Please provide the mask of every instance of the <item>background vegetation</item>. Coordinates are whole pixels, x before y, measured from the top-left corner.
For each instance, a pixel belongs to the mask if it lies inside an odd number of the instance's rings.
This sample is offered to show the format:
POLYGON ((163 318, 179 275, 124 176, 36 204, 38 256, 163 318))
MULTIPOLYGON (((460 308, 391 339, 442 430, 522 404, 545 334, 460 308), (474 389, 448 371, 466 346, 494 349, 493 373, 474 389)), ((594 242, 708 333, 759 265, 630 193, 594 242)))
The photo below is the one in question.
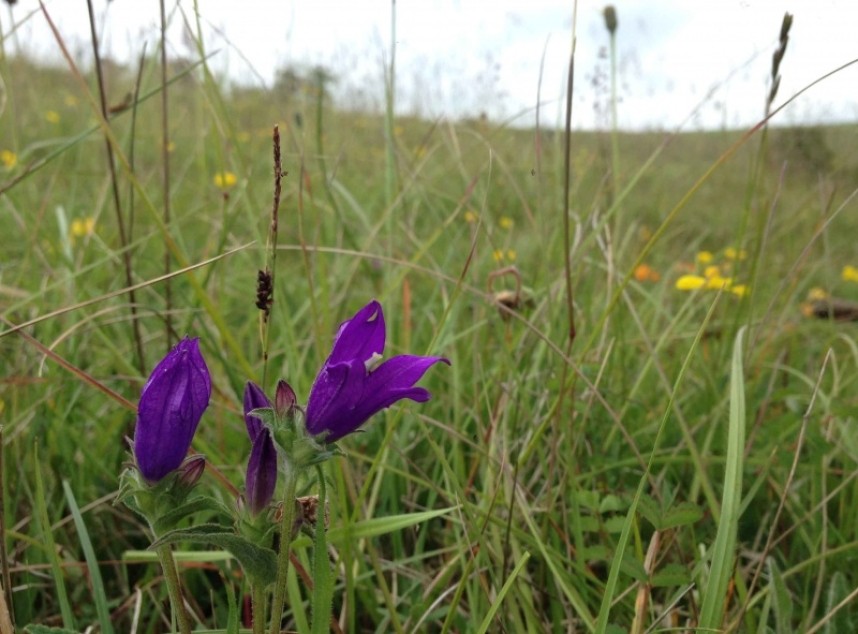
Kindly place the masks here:
MULTIPOLYGON (((63 625, 63 603, 80 631, 97 623, 104 608, 115 631, 166 632, 166 594, 156 564, 135 554, 150 543, 140 521, 112 502, 135 418, 97 383, 135 402, 146 375, 177 335, 200 336, 216 391, 193 446, 238 486, 250 448, 239 412, 244 381, 264 378, 254 280, 263 264, 272 196, 271 126, 280 124, 285 170, 267 389, 282 375, 304 400, 338 323, 375 296, 385 306, 390 353, 444 354, 453 362, 423 379, 435 398, 424 406, 397 406, 342 443, 348 455, 331 463, 330 525, 347 530, 363 521, 431 509, 455 509, 419 526, 337 544, 331 555, 339 579, 334 608, 344 631, 518 632, 694 630, 713 610, 719 628, 753 632, 854 631, 858 544, 858 404, 854 323, 811 316, 858 295, 855 277, 856 126, 680 134, 628 134, 572 134, 569 227, 564 226, 564 133, 554 129, 512 129, 491 121, 427 121, 350 111, 327 101, 322 73, 284 75, 275 92, 228 88, 198 63, 169 69, 168 114, 169 224, 162 223, 165 169, 158 60, 144 60, 136 105, 137 70, 110 65, 105 72, 108 103, 117 108, 102 127, 93 69, 46 68, 8 56, 2 60, 6 104, 0 121, 0 308, 0 416, 3 426, 2 506, 12 610, 17 624, 63 625), (681 276, 707 277, 705 266, 717 266, 725 289, 678 290, 681 276), (127 246, 122 244, 103 130, 112 133, 118 198, 127 246), (567 307, 566 262, 574 297, 574 340, 567 307), (169 243, 173 270, 204 263, 161 280, 169 243), (496 293, 503 292, 511 312, 499 308, 496 293)), ((182 571, 200 625, 225 628, 233 601, 242 606, 244 584, 235 562, 214 552, 186 556, 182 571)), ((306 586, 295 578, 290 597, 292 628, 306 629, 306 586)))

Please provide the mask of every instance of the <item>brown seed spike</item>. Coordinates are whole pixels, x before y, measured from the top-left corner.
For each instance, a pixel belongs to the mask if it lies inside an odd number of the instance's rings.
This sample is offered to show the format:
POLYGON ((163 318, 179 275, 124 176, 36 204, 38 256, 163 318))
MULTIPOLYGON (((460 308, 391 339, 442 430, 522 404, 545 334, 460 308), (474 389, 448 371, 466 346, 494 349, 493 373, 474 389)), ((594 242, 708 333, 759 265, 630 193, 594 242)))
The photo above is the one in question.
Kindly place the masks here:
POLYGON ((267 269, 258 271, 256 298, 256 305, 259 310, 265 311, 266 317, 270 310, 273 301, 273 281, 271 273, 267 269))
POLYGON ((618 21, 616 9, 613 5, 607 5, 603 10, 603 15, 606 27, 611 35, 615 33, 618 26, 618 21))

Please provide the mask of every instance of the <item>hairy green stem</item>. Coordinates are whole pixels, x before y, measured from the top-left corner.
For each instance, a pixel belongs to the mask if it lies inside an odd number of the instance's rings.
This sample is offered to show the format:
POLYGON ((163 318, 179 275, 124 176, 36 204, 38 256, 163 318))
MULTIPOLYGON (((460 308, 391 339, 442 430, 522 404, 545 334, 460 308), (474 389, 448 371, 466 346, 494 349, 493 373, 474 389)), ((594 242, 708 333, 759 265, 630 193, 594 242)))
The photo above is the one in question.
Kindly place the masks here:
POLYGON ((191 634, 191 621, 183 603, 182 594, 179 578, 176 566, 170 546, 165 544, 158 547, 156 551, 158 555, 164 574, 173 613, 176 619, 181 634, 191 634))
POLYGON ((292 537, 292 530, 294 523, 297 480, 297 473, 293 468, 289 467, 286 472, 285 479, 285 493, 283 499, 283 509, 280 536, 280 548, 278 556, 278 565, 277 574, 270 618, 270 634, 278 634, 280 627, 285 598, 292 537))
POLYGON ((252 610, 252 628, 253 634, 264 634, 265 629, 264 625, 265 613, 265 601, 266 597, 265 588, 259 583, 254 583, 251 590, 252 610))

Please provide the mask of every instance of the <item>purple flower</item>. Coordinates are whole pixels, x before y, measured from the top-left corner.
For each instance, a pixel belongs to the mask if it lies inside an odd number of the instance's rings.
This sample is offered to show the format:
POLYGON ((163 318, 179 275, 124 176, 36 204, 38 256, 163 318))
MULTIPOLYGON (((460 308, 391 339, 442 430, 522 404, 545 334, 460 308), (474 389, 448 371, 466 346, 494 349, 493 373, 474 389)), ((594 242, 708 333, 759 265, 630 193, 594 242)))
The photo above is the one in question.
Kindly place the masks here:
POLYGON ((180 466, 184 460, 201 417, 208 405, 211 394, 211 382, 209 372, 199 348, 199 338, 185 338, 177 344, 155 368, 143 388, 139 402, 133 449, 139 471, 148 482, 155 483, 180 466))
POLYGON ((438 362, 451 363, 445 358, 408 355, 396 356, 379 365, 385 342, 385 324, 381 304, 373 300, 340 326, 330 355, 315 380, 310 393, 306 409, 306 428, 314 437, 325 433, 324 442, 331 443, 354 431, 374 414, 404 398, 419 402, 426 402, 432 396, 426 389, 413 386, 431 366, 438 362))
POLYGON ((252 448, 246 471, 245 496, 252 515, 257 515, 268 505, 274 494, 277 476, 277 459, 276 450, 269 430, 258 417, 248 414, 254 409, 271 408, 271 403, 260 387, 248 380, 245 387, 243 404, 246 427, 252 443, 252 448))

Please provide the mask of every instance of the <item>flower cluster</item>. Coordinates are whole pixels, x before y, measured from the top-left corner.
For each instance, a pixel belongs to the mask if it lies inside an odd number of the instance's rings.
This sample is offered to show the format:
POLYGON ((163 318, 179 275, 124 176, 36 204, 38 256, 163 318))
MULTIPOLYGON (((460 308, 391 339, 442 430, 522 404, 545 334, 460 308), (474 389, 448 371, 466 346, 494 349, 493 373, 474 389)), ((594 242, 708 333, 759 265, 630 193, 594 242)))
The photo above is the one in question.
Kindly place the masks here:
POLYGON ((708 251, 702 251, 697 254, 695 272, 681 275, 675 282, 675 289, 683 291, 692 291, 701 289, 714 290, 724 290, 740 297, 749 294, 750 289, 746 284, 736 283, 730 272, 735 261, 744 259, 748 256, 744 250, 728 247, 723 251, 723 260, 718 262, 714 254, 708 251))
POLYGON ((215 174, 213 178, 214 185, 219 189, 223 190, 227 190, 233 187, 237 184, 237 178, 235 174, 229 171, 223 171, 215 174))
MULTIPOLYGON (((386 330, 382 306, 376 301, 372 301, 339 327, 331 352, 315 379, 304 411, 298 407, 294 391, 284 380, 278 384, 273 405, 262 389, 251 381, 246 383, 243 402, 244 419, 251 446, 245 481, 245 500, 251 515, 258 515, 271 501, 276 485, 278 467, 295 468, 318 462, 332 454, 327 446, 355 431, 376 413, 403 399, 424 402, 430 399, 430 392, 415 385, 431 366, 440 362, 450 364, 446 358, 434 356, 401 355, 382 361, 386 340, 386 330)), ((182 465, 199 422, 211 396, 211 380, 197 339, 184 339, 156 367, 143 389, 140 400, 133 448, 137 469, 147 483, 157 483, 182 465)))

